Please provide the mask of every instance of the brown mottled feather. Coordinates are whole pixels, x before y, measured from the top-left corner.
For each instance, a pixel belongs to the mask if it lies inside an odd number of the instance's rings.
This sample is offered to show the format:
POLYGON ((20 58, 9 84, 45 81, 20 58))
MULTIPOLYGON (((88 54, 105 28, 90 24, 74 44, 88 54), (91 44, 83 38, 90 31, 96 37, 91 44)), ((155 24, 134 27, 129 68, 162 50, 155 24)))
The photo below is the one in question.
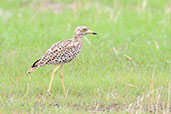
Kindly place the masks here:
POLYGON ((51 46, 52 47, 47 50, 47 51, 40 59, 37 63, 37 66, 42 66, 46 64, 56 64, 65 63, 70 61, 76 57, 76 56, 80 51, 82 46, 82 42, 78 42, 72 39, 73 40, 69 39, 71 40, 66 40, 61 42, 57 42, 57 43, 51 46))

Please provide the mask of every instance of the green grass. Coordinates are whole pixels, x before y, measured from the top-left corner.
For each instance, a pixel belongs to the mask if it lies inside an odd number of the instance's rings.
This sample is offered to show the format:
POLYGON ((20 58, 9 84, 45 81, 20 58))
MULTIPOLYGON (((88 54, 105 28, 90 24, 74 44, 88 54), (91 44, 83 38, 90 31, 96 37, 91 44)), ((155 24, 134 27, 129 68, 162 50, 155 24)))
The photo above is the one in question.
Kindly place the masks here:
POLYGON ((168 85, 171 81, 171 12, 166 11, 170 4, 169 0, 153 0, 147 1, 147 6, 143 11, 142 6, 143 1, 137 0, 98 0, 92 1, 83 0, 79 2, 76 0, 71 1, 67 0, 53 0, 59 4, 61 3, 65 6, 58 11, 45 8, 39 9, 40 1, 32 0, 12 0, 8 2, 5 0, 0 0, 0 89, 0 113, 88 113, 92 112, 105 113, 125 113, 130 112, 146 113, 155 112, 163 113, 165 110, 169 101, 171 105, 171 97, 168 102, 168 85), (85 37, 92 43, 88 43, 84 38, 84 47, 77 59, 68 64, 64 65, 64 81, 67 92, 67 96, 63 95, 62 87, 59 77, 59 70, 56 74, 52 87, 52 96, 47 95, 47 90, 52 70, 56 66, 46 66, 39 69, 29 75, 26 74, 27 70, 31 68, 32 63, 45 53, 50 46, 58 41, 73 37, 74 28, 81 25, 86 25, 92 30, 98 32, 97 36, 89 35, 85 37), (65 7, 71 3, 75 5, 71 8, 65 7), (112 49, 116 48, 118 55, 112 49), (133 61, 129 60, 128 57, 131 57, 133 61), (136 65, 132 64, 134 60, 136 65))

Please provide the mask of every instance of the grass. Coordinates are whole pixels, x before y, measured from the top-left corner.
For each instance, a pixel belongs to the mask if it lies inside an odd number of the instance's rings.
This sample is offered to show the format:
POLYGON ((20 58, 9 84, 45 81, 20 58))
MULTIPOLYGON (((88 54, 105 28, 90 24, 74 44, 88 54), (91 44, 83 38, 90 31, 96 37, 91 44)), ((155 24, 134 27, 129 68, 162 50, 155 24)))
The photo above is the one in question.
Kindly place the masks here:
POLYGON ((48 9, 45 5, 40 8, 40 1, 16 0, 11 1, 1 0, 0 9, 0 86, 0 113, 88 113, 92 112, 103 113, 162 113, 169 113, 169 109, 171 102, 171 98, 169 94, 169 83, 171 83, 171 31, 171 11, 170 13, 171 3, 169 0, 152 0, 148 1, 130 0, 111 0, 79 1, 75 0, 71 1, 67 0, 63 1, 59 0, 55 0, 54 4, 57 4, 63 7, 52 9, 48 9), (73 37, 74 28, 81 25, 86 25, 92 30, 97 32, 98 36, 85 36, 90 41, 84 40, 84 46, 79 56, 72 62, 64 65, 64 82, 67 90, 67 94, 63 95, 62 87, 59 78, 59 72, 57 72, 52 87, 52 96, 47 95, 47 90, 52 70, 56 66, 45 66, 28 75, 26 73, 34 61, 44 54, 50 46, 58 41, 73 37), (70 8, 68 4, 74 4, 70 8))

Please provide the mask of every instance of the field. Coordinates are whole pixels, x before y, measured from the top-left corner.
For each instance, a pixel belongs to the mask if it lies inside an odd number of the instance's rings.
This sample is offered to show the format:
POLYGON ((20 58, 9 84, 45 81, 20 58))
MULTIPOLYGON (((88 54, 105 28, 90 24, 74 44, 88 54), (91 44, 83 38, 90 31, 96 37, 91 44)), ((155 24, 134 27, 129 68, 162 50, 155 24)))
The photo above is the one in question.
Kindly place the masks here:
POLYGON ((127 113, 171 113, 171 36, 171 0, 79 0, 56 0, 52 1, 26 0, 0 0, 0 113, 76 113, 121 113, 119 114, 127 113), (97 32, 98 36, 88 35, 83 38, 84 46, 78 57, 73 61, 64 66, 64 81, 67 92, 64 96, 59 76, 59 70, 56 74, 52 87, 51 95, 47 94, 47 90, 52 71, 55 66, 45 66, 38 69, 29 75, 25 73, 31 66, 33 62, 43 55, 50 46, 58 41, 72 38, 75 27, 82 25, 88 26, 91 30, 97 32))

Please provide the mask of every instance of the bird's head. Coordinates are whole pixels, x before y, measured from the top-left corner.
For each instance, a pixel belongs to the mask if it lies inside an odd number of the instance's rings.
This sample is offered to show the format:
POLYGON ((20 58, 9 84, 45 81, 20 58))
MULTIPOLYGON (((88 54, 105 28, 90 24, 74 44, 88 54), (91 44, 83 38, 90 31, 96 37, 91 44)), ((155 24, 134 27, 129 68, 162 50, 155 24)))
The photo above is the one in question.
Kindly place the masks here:
POLYGON ((74 37, 77 38, 81 38, 86 35, 88 34, 92 34, 96 35, 97 33, 89 30, 89 28, 85 26, 80 26, 76 28, 74 32, 74 37))

